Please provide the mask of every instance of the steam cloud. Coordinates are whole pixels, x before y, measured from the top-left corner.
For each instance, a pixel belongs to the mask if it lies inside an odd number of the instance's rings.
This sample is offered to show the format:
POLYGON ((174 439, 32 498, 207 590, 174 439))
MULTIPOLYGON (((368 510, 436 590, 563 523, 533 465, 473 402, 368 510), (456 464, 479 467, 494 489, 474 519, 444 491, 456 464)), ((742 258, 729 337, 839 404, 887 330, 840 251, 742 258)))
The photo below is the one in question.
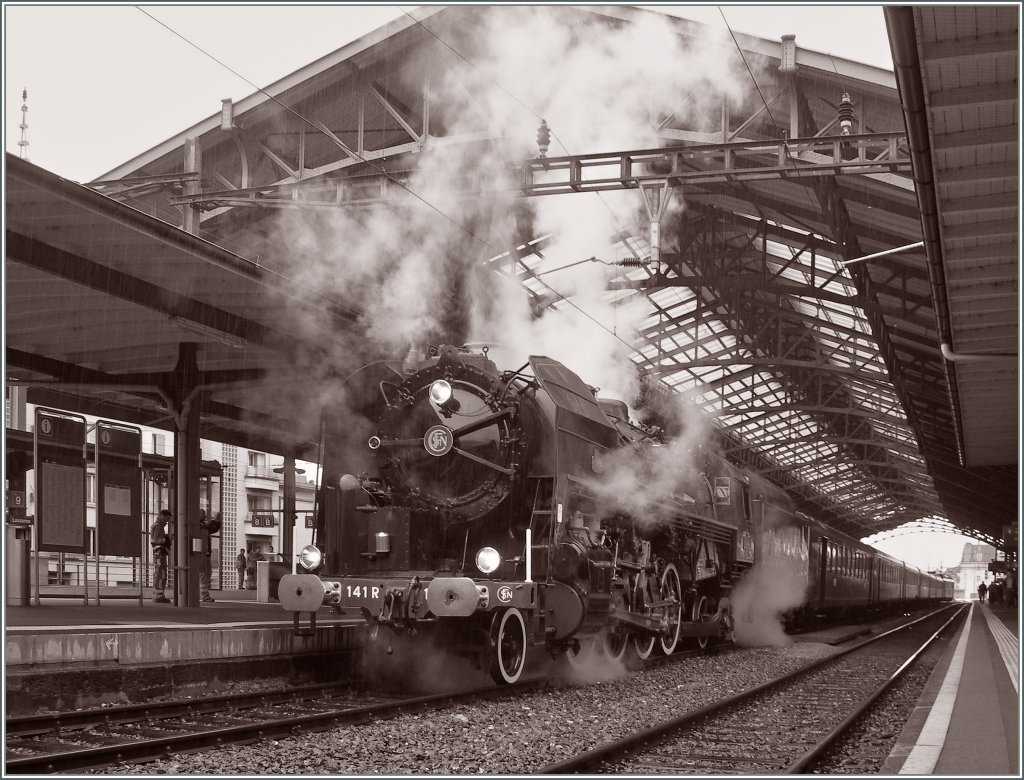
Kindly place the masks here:
MULTIPOLYGON (((508 161, 537 156, 533 138, 542 115, 553 129, 550 155, 651 147, 660 144, 653 119, 675 113, 693 126, 718 121, 721 97, 737 102, 744 96, 733 50, 708 39, 687 45, 657 14, 643 15, 636 23, 614 24, 575 9, 491 7, 466 14, 476 25, 434 31, 473 64, 440 45, 393 75, 418 91, 424 67, 429 68, 433 104, 444 106, 444 137, 483 132, 486 142, 426 143, 408 186, 415 196, 400 192, 386 207, 357 211, 282 211, 273 235, 284 251, 280 271, 328 299, 360 311, 349 333, 335 332, 320 307, 281 306, 292 327, 320 342, 323 350, 293 356, 304 389, 289 399, 299 415, 318 420, 320 404, 345 404, 338 366, 354 366, 371 357, 400 357, 413 345, 484 342, 493 345, 492 356, 501 368, 521 365, 531 353, 554 357, 608 394, 632 399, 637 378, 628 357, 638 324, 649 310, 638 302, 620 307, 607 296, 608 266, 585 258, 612 261, 626 254, 646 254, 646 243, 640 239, 624 249, 611 236, 647 234, 638 193, 583 194, 516 200, 508 161), (574 264, 572 268, 545 274, 531 288, 555 304, 541 310, 509 275, 507 259, 488 269, 486 261, 508 251, 517 237, 546 235, 543 270, 574 264), (467 177, 484 184, 491 196, 466 198, 467 177)), ((663 472, 680 470, 679 451, 663 472)), ((659 466, 653 482, 662 482, 659 466)))
POLYGON ((675 411, 677 416, 673 427, 679 432, 663 445, 638 449, 622 448, 606 453, 599 461, 600 475, 587 485, 597 496, 599 514, 627 513, 639 523, 655 523, 679 509, 665 504, 670 497, 687 495, 696 502, 710 502, 709 488, 698 477, 700 470, 697 460, 701 447, 710 434, 710 419, 681 397, 676 397, 675 411))
POLYGON ((735 621, 735 641, 739 646, 755 647, 770 646, 781 647, 788 646, 792 641, 785 633, 781 618, 785 612, 804 603, 805 584, 796 573, 781 566, 758 563, 744 577, 733 593, 732 600, 733 614, 735 621))

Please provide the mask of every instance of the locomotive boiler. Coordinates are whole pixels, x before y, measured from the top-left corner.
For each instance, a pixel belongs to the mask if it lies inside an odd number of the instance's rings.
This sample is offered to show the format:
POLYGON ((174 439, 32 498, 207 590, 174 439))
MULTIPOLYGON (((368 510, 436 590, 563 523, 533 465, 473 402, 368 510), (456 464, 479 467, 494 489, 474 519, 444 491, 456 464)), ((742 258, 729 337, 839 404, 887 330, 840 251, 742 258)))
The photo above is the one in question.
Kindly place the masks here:
POLYGON ((315 543, 299 555, 303 573, 283 577, 278 597, 286 610, 313 613, 326 603, 342 614, 361 615, 376 629, 433 634, 444 646, 476 657, 498 682, 512 683, 521 675, 528 654, 537 650, 574 657, 585 647, 620 658, 628 651, 644 659, 654 652, 670 653, 688 636, 701 643, 730 633, 729 594, 734 578, 753 562, 753 536, 743 480, 733 467, 707 454, 690 491, 653 497, 650 516, 635 517, 602 501, 600 488, 607 455, 628 448, 640 458, 663 443, 656 434, 629 423, 623 403, 598 399, 596 391, 555 359, 534 356, 518 370, 499 371, 486 353, 444 346, 409 373, 389 362, 367 365, 349 380, 351 402, 371 425, 358 429, 349 418, 326 422, 324 472, 315 543))

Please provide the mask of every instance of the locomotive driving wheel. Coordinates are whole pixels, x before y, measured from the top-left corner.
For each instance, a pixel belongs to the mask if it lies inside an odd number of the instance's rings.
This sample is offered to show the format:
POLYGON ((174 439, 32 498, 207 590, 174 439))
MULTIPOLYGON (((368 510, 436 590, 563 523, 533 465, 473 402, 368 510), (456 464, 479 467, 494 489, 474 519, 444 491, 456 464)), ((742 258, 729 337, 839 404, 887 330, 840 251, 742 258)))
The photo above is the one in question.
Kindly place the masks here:
MULTIPOLYGON (((717 607, 715 599, 705 595, 700 595, 695 602, 693 608, 692 619, 694 623, 706 623, 714 620, 717 614, 717 607)), ((706 649, 710 637, 706 635, 696 637, 697 644, 702 649, 706 649)))
MULTIPOLYGON (((642 615, 649 615, 650 609, 648 605, 654 600, 654 595, 651 591, 652 578, 645 575, 639 577, 634 591, 634 600, 633 609, 642 615)), ((650 657, 654 650, 657 640, 657 635, 640 630, 636 630, 633 634, 633 650, 639 659, 644 660, 650 657)))
POLYGON ((527 633, 525 621, 521 612, 513 607, 503 611, 495 613, 492 620, 488 650, 488 669, 492 678, 499 684, 513 684, 519 679, 525 666, 527 647, 527 633))
POLYGON ((667 564, 661 578, 661 600, 671 602, 663 607, 668 622, 668 631, 662 633, 659 643, 661 651, 666 655, 670 655, 677 647, 681 628, 682 608, 682 590, 678 572, 674 564, 667 564))
MULTIPOLYGON (((621 623, 615 622, 601 634, 604 644, 604 651, 609 660, 619 661, 623 658, 630 639, 630 630, 621 623)), ((612 603, 615 611, 625 613, 628 609, 621 591, 612 591, 612 603)))

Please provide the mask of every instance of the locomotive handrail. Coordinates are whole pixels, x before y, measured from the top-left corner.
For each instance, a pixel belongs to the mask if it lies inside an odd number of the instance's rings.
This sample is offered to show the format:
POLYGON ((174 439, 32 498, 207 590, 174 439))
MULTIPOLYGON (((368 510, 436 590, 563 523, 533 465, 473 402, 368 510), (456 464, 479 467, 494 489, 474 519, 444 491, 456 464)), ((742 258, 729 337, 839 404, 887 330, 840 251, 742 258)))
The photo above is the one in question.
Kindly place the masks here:
POLYGON ((458 447, 453 447, 451 451, 459 454, 466 458, 478 463, 510 476, 514 473, 512 469, 506 468, 471 453, 458 447))
POLYGON ((401 446, 422 445, 423 441, 423 438, 405 439, 388 439, 377 437, 379 441, 379 447, 388 446, 401 446))
POLYGON ((514 410, 512 407, 507 407, 491 414, 469 423, 457 429, 452 429, 452 432, 456 437, 470 434, 482 429, 503 418, 510 416, 514 410))

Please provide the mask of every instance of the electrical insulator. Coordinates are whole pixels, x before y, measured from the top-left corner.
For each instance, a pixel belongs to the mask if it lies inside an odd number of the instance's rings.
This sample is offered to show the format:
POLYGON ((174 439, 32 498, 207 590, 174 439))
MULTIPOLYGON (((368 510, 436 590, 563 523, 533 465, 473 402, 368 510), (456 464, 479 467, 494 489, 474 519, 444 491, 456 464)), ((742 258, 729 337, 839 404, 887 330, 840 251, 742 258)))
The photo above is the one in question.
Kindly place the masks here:
POLYGON ((540 157, 545 157, 550 145, 550 130, 546 122, 543 118, 537 132, 537 141, 540 157))
POLYGON ((843 92, 838 110, 838 115, 841 131, 841 135, 850 135, 854 117, 853 104, 849 93, 843 92))

